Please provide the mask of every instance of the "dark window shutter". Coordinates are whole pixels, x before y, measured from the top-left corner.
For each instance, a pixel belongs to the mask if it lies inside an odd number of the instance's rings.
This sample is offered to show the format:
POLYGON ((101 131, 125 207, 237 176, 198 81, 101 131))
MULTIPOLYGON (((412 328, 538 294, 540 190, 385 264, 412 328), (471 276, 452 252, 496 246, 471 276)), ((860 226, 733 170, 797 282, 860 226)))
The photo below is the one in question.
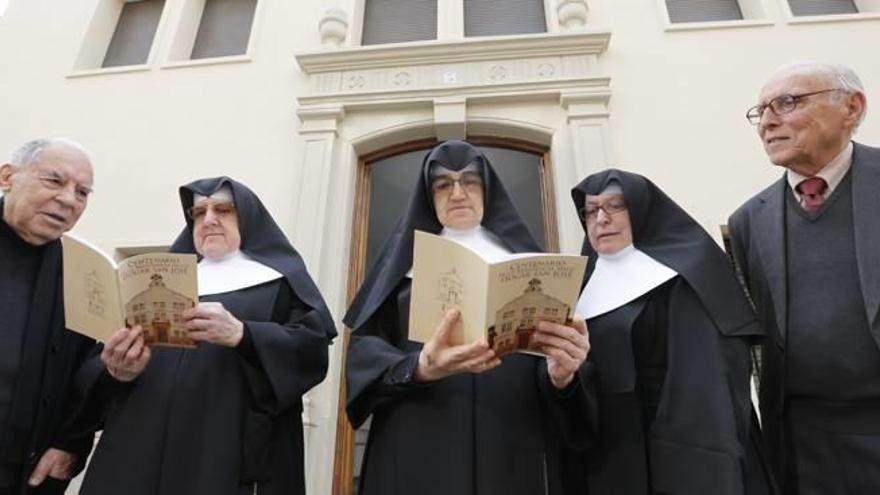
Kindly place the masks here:
POLYGON ((859 12, 853 0, 789 0, 789 2, 793 15, 798 16, 824 15, 833 14, 857 13, 859 12))
POLYGON ((437 38, 437 0, 365 0, 363 30, 361 45, 367 45, 424 40, 432 40, 437 38))
POLYGON ((191 55, 191 59, 197 59, 246 54, 252 27, 256 5, 256 0, 206 0, 199 27, 191 55))
POLYGON ((112 37, 101 67, 111 67, 144 64, 147 60, 164 6, 164 0, 144 0, 140 1, 124 3, 112 37))
POLYGON ((544 8, 544 0, 464 0, 465 36, 484 36, 535 33, 547 32, 544 8))
POLYGON ((666 0, 670 21, 674 23, 700 22, 715 21, 738 20, 743 19, 742 13, 737 0, 666 0))

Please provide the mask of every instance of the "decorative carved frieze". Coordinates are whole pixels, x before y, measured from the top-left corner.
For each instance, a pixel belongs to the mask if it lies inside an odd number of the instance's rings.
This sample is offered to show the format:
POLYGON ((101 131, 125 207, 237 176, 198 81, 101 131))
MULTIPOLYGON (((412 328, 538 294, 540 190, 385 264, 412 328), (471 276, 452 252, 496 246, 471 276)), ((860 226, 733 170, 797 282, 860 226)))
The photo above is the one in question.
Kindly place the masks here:
POLYGON ((321 73, 376 69, 391 67, 416 66, 453 63, 458 64, 480 61, 523 59, 572 55, 599 55, 607 49, 610 36, 609 31, 584 31, 573 33, 546 33, 510 36, 501 36, 443 41, 438 40, 354 47, 337 50, 326 50, 297 54, 296 59, 302 71, 310 75, 321 73))
POLYGON ((346 109, 370 107, 381 105, 431 105, 435 98, 458 97, 468 100, 490 99, 557 98, 564 92, 609 93, 609 80, 599 73, 598 58, 607 48, 611 33, 604 31, 581 31, 572 33, 543 33, 539 34, 406 43, 335 49, 296 55, 297 62, 310 81, 310 91, 298 98, 301 109, 324 108, 328 105, 339 105, 346 109))

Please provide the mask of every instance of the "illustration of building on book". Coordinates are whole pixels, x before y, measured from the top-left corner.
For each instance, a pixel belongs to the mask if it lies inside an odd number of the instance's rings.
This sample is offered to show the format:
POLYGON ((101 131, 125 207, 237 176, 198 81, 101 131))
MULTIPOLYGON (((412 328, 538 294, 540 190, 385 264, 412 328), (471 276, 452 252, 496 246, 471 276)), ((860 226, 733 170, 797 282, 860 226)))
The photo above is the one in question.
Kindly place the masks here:
POLYGON ((454 307, 460 307, 463 300, 463 282, 461 278, 454 268, 451 271, 442 273, 438 281, 438 291, 439 297, 442 303, 442 310, 441 314, 445 314, 446 311, 454 307))
POLYGON ((496 312, 494 325, 488 331, 488 344, 498 355, 517 350, 528 349, 531 335, 535 332, 537 323, 543 321, 564 324, 569 317, 570 309, 569 305, 543 292, 540 278, 531 278, 523 294, 505 304, 496 312))
POLYGON ((106 310, 107 292, 103 282, 94 269, 84 275, 84 285, 85 297, 84 299, 87 303, 87 311, 92 314, 102 318, 105 314, 106 310))
POLYGON ((144 328, 145 344, 160 345, 164 344, 179 345, 193 345, 183 324, 182 312, 186 309, 193 307, 196 303, 187 297, 167 288, 160 274, 153 274, 150 278, 150 283, 148 288, 134 296, 125 306, 126 321, 129 326, 140 325, 144 328))

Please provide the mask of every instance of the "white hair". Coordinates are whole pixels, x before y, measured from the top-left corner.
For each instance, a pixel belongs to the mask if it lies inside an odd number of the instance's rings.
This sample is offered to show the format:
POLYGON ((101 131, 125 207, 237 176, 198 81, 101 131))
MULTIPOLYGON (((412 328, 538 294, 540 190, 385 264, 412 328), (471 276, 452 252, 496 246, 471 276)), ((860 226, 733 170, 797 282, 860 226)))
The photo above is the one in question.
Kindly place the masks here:
MULTIPOLYGON (((777 70, 776 74, 790 74, 821 78, 838 89, 842 90, 849 95, 856 93, 860 93, 865 94, 864 86, 861 80, 854 70, 842 64, 827 63, 814 61, 799 61, 790 63, 784 65, 777 70)), ((857 130, 867 114, 867 104, 861 114, 852 131, 857 130)))
POLYGON ((39 138, 27 142, 15 150, 12 154, 10 162, 14 167, 25 167, 37 161, 41 153, 45 150, 54 147, 66 147, 75 150, 83 155, 90 164, 91 160, 89 151, 78 143, 68 138, 60 137, 52 137, 50 138, 39 138))

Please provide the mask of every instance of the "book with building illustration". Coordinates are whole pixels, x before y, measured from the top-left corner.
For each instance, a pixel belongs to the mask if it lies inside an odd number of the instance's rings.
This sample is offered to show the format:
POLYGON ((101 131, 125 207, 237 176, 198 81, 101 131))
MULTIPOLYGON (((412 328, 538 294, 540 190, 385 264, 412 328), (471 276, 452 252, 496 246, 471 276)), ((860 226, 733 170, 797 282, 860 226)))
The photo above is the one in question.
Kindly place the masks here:
POLYGON ((149 345, 180 347, 196 347, 183 325, 182 312, 194 306, 198 300, 196 256, 191 254, 148 253, 126 258, 118 263, 98 248, 80 238, 65 233, 62 239, 63 255, 65 318, 66 327, 105 343, 115 331, 124 326, 132 327, 139 324, 143 327, 145 342, 149 345))
POLYGON ((562 324, 571 319, 579 294, 586 266, 586 256, 540 253, 512 254, 506 259, 492 263, 484 261, 479 254, 454 241, 424 232, 415 231, 412 293, 409 322, 409 339, 426 343, 432 336, 439 321, 449 308, 458 307, 462 313, 455 335, 455 343, 468 343, 485 338, 498 357, 513 352, 538 352, 532 345, 532 336, 539 321, 547 321, 562 324))

